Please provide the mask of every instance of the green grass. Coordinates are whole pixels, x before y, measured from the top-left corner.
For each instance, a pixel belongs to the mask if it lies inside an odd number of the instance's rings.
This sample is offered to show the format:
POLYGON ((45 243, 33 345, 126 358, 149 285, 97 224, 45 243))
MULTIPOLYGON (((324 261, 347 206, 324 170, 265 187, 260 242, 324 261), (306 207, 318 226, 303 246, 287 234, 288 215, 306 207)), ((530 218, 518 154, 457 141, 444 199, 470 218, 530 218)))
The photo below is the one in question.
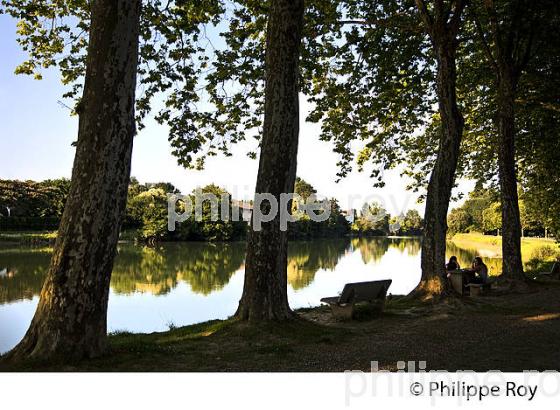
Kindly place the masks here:
POLYGON ((175 366, 183 368, 188 361, 189 370, 204 371, 219 371, 227 369, 236 369, 239 365, 254 370, 265 370, 278 367, 280 363, 293 358, 293 363, 297 363, 302 349, 334 344, 343 340, 350 332, 341 329, 324 327, 304 320, 299 320, 282 323, 252 324, 242 323, 231 320, 216 320, 178 328, 161 333, 143 334, 129 334, 123 333, 109 337, 111 359, 101 358, 88 363, 89 370, 128 369, 158 369, 165 368, 171 371, 175 366))
MULTIPOLYGON (((461 248, 468 249, 475 249, 479 250, 482 248, 494 252, 501 257, 502 251, 502 238, 498 236, 485 235, 478 233, 461 233, 453 236, 451 240, 452 242, 461 248)), ((534 238, 521 238, 521 248, 523 260, 528 262, 534 255, 537 252, 543 247, 551 247, 555 249, 560 253, 560 248, 554 239, 534 238)))
POLYGON ((119 238, 120 241, 133 242, 137 239, 138 235, 138 230, 136 229, 125 229, 121 231, 119 238))
POLYGON ((152 371, 164 369, 168 371, 215 371, 245 369, 260 371, 287 365, 297 364, 300 359, 302 349, 315 349, 340 343, 353 333, 347 329, 322 326, 306 320, 300 319, 291 321, 260 324, 243 323, 232 320, 216 320, 149 334, 138 334, 121 331, 112 332, 108 337, 109 347, 107 356, 81 362, 69 363, 65 360, 53 360, 46 362, 27 362, 3 368, 0 362, 0 369, 4 370, 31 371, 53 370, 58 371, 152 371))
POLYGON ((7 232, 0 232, 0 242, 9 243, 14 243, 28 245, 46 245, 53 244, 55 240, 57 235, 57 231, 33 231, 29 232, 23 231, 11 231, 7 232))
MULTIPOLYGON (((57 236, 57 231, 7 231, 5 232, 0 232, 0 243, 6 243, 26 245, 54 245, 54 242, 57 236)), ((136 230, 122 230, 119 239, 120 241, 133 242, 136 237, 136 230)))

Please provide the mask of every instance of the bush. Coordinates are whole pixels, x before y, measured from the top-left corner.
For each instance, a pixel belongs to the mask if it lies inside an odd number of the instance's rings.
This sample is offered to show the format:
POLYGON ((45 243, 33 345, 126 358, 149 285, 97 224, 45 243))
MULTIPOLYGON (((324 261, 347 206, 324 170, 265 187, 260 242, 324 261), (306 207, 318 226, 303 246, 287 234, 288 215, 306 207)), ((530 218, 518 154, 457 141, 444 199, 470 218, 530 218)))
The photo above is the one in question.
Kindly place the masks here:
POLYGON ((537 259, 543 261, 551 261, 556 259, 560 257, 560 252, 557 247, 555 247, 548 245, 544 245, 546 246, 541 246, 537 248, 532 252, 531 259, 537 259))
POLYGON ((537 247, 533 252, 527 264, 530 270, 545 270, 544 265, 549 265, 545 262, 551 262, 556 260, 560 258, 560 252, 557 247, 555 247, 548 245, 537 247))

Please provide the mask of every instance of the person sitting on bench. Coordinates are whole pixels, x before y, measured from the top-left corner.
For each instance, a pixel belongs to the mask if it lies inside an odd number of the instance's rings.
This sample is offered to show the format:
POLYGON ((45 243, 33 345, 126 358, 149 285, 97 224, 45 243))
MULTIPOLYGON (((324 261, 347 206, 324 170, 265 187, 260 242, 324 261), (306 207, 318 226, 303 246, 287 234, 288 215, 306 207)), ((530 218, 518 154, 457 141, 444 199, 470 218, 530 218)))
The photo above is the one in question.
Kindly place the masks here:
POLYGON ((488 267, 484 263, 481 257, 478 256, 473 260, 472 267, 469 271, 472 275, 468 283, 483 284, 488 283, 488 267))
POLYGON ((459 264, 456 256, 451 256, 448 262, 445 266, 446 273, 447 271, 449 277, 449 272, 454 271, 460 269, 460 265, 459 264))

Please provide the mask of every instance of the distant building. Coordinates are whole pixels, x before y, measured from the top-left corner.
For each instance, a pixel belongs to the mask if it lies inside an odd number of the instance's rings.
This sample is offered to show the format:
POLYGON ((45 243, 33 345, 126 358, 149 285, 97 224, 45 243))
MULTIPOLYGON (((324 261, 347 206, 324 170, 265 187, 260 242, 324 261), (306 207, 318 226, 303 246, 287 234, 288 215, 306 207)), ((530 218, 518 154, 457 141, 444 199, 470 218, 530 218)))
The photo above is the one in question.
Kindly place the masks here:
POLYGON ((233 207, 235 207, 239 208, 240 213, 241 217, 242 220, 248 223, 250 223, 252 214, 253 206, 253 205, 248 202, 244 201, 233 200, 232 203, 233 207))
POLYGON ((355 220, 356 216, 356 211, 353 209, 349 209, 347 210, 342 210, 341 213, 350 224, 353 224, 355 220))

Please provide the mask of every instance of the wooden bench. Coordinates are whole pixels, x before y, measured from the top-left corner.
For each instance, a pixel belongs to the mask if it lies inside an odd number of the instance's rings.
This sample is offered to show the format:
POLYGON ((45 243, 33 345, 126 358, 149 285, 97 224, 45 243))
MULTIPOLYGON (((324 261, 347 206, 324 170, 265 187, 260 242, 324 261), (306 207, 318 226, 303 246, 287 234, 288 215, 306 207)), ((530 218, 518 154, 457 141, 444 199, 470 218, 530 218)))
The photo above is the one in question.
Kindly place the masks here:
POLYGON ((485 283, 467 283, 472 274, 469 274, 467 270, 457 270, 449 272, 449 279, 451 286, 455 292, 462 296, 469 295, 473 297, 479 296, 490 289, 494 279, 490 279, 485 283))
POLYGON ((491 282, 489 281, 486 283, 470 283, 465 286, 469 289, 469 295, 472 297, 477 297, 490 290, 491 288, 491 282))
POLYGON ((559 262, 555 262, 552 267, 550 272, 540 272, 539 275, 540 275, 552 278, 556 278, 556 279, 560 278, 560 264, 559 262))
POLYGON ((461 270, 458 270, 449 272, 449 280, 452 287, 454 291, 461 295, 465 295, 465 288, 467 275, 465 271, 461 270))
POLYGON ((375 305, 381 311, 383 308, 387 292, 393 280, 391 280, 350 283, 346 284, 340 296, 322 298, 321 302, 328 304, 331 308, 334 317, 340 319, 352 319, 354 315, 354 308, 356 304, 364 302, 375 305))

